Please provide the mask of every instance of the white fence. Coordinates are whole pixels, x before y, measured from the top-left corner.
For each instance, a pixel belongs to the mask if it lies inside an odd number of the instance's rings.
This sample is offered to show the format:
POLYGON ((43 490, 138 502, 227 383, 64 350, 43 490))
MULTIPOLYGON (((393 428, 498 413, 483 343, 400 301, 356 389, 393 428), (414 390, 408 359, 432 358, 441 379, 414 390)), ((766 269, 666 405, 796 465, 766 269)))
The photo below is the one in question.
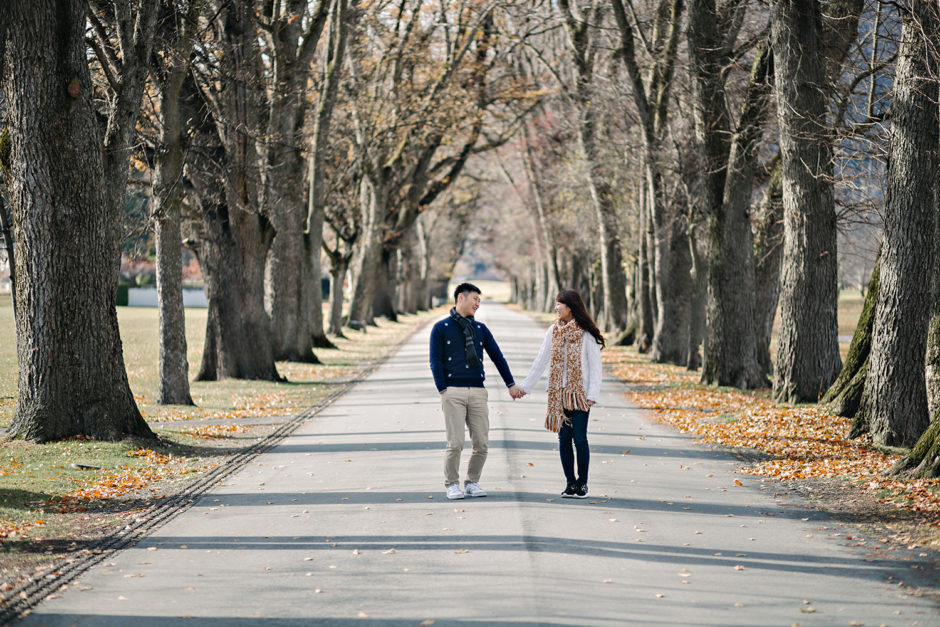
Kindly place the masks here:
MULTIPOLYGON (((148 288, 129 288, 128 293, 128 306, 137 307, 157 307, 158 304, 157 291, 155 287, 148 288)), ((207 300, 203 289, 195 288, 183 288, 183 302, 185 307, 207 307, 207 300)))

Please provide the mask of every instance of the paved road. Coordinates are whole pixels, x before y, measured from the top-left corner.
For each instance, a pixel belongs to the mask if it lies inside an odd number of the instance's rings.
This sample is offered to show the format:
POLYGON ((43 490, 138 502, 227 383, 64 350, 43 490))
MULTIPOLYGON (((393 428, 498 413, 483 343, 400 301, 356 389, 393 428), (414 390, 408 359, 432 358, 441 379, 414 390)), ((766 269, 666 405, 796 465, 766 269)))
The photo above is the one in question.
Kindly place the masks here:
MULTIPOLYGON (((564 484, 551 433, 542 430, 544 392, 513 403, 490 365, 491 450, 482 482, 488 498, 450 502, 442 497, 443 426, 440 406, 427 366, 428 327, 371 376, 288 438, 137 545, 84 575, 60 597, 43 602, 21 625, 190 626, 462 625, 472 623, 491 625, 939 625, 938 608, 926 599, 906 596, 887 578, 904 579, 904 574, 850 546, 837 522, 774 497, 774 487, 734 473, 735 460, 643 419, 639 411, 626 406, 619 384, 606 380, 589 429, 592 450, 591 499, 580 501, 557 497, 564 484)), ((490 325, 520 380, 544 334, 528 317, 493 304, 484 304, 478 317, 490 325)))

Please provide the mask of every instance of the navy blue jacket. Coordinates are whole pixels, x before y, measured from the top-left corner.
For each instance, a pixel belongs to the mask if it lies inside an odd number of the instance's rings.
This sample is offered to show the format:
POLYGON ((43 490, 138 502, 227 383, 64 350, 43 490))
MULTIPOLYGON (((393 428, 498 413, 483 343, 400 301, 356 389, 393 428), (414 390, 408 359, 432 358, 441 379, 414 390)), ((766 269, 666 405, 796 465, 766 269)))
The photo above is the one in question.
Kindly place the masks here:
POLYGON ((477 341, 475 347, 480 364, 475 369, 469 366, 466 358, 465 337, 460 325, 448 316, 434 325, 430 338, 430 364, 435 384, 440 393, 450 386, 461 387, 482 387, 485 376, 482 363, 484 350, 496 366, 507 387, 512 387, 514 383, 508 364, 502 354, 492 334, 484 324, 469 318, 474 326, 477 341))

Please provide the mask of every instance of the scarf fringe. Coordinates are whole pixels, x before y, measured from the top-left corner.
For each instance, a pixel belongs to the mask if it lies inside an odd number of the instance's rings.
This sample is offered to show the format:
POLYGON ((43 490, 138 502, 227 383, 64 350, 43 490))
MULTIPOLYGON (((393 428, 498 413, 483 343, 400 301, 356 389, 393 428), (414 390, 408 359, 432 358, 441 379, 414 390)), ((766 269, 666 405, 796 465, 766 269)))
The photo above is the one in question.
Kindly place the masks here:
MULTIPOLYGON (((586 397, 580 393, 569 391, 565 391, 563 397, 563 409, 585 411, 589 411, 586 397)), ((559 412, 552 412, 551 410, 547 413, 544 428, 554 433, 558 433, 564 423, 569 422, 563 411, 559 412)))

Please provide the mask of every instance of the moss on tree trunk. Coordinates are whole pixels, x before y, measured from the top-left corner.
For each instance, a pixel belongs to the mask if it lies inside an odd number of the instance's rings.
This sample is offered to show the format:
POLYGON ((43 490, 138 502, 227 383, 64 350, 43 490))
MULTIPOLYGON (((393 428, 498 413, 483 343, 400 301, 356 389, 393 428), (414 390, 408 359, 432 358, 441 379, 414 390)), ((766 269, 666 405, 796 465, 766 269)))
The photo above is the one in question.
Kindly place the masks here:
POLYGON ((888 475, 907 478, 940 478, 940 409, 934 414, 931 424, 908 454, 898 462, 889 470, 888 475))
MULTIPOLYGON (((859 405, 868 368, 876 306, 878 296, 880 277, 880 259, 881 255, 879 250, 874 266, 862 312, 843 367, 838 377, 820 401, 829 405, 831 410, 841 416, 854 417, 859 405)), ((867 430, 856 432, 860 425, 853 425, 853 438, 867 430)))

